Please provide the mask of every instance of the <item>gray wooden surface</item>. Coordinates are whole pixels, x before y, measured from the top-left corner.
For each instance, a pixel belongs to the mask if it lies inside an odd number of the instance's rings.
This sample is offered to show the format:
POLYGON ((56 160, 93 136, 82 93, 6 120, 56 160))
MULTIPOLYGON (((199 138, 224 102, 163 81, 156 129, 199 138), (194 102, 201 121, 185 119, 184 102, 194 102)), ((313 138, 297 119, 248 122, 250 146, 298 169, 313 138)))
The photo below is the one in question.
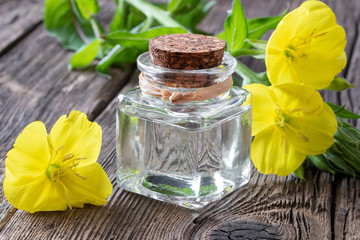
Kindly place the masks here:
MULTIPOLYGON (((6 200, 0 184, 0 239, 257 239, 360 239, 360 181, 349 177, 314 171, 306 173, 308 181, 304 184, 292 176, 286 177, 266 176, 260 174, 254 169, 250 182, 245 187, 234 192, 222 200, 211 204, 203 209, 195 211, 157 201, 119 189, 115 182, 115 104, 114 99, 118 93, 136 85, 138 73, 133 65, 129 65, 126 70, 112 69, 112 79, 106 79, 89 70, 81 72, 67 70, 67 65, 72 53, 64 50, 58 41, 46 35, 42 23, 43 1, 35 0, 26 1, 14 0, 2 0, 0 4, 0 110, 0 182, 4 180, 4 173, 6 153, 10 150, 17 136, 26 125, 35 120, 41 120, 50 128, 59 116, 69 113, 73 108, 87 113, 90 119, 99 123, 103 129, 103 143, 99 161, 109 176, 114 186, 114 190, 107 204, 102 207, 88 205, 81 209, 75 209, 62 212, 46 212, 31 214, 13 208, 6 200)), ((325 100, 346 105, 352 110, 360 114, 360 39, 358 34, 360 30, 360 0, 326 0, 337 16, 338 21, 347 31, 347 47, 348 65, 342 74, 357 87, 341 93, 324 93, 325 100)), ((303 1, 267 0, 243 0, 246 16, 251 17, 281 13, 288 3, 291 10, 296 7, 303 1)), ((231 0, 222 0, 200 26, 208 31, 220 32, 228 9, 231 5, 231 0)), ((108 22, 114 10, 114 3, 110 0, 99 0, 102 6, 102 12, 99 17, 104 22, 108 22)), ((265 70, 262 62, 246 58, 243 62, 255 70, 265 70)))

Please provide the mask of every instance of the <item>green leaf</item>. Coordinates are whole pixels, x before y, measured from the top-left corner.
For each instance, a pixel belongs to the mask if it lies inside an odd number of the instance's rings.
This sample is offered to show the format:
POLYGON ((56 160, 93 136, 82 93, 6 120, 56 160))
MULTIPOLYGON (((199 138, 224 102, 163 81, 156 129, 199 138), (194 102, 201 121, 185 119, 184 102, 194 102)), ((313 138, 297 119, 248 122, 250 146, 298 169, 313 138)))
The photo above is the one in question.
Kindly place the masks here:
POLYGON ((360 152, 360 148, 359 150, 360 145, 359 144, 360 142, 358 141, 358 145, 354 145, 347 143, 349 142, 342 141, 342 139, 339 140, 339 138, 335 137, 335 142, 336 146, 341 152, 342 158, 350 165, 351 165, 353 169, 357 171, 357 173, 360 173, 360 158, 359 160, 360 152))
MULTIPOLYGON (((334 136, 335 140, 333 145, 323 155, 326 159, 328 164, 334 171, 342 173, 351 176, 356 177, 360 177, 360 131, 351 125, 341 118, 337 118, 338 122, 338 127, 337 131, 334 136)), ((341 108, 337 106, 337 109, 341 109, 341 108)))
POLYGON ((83 46, 86 41, 92 41, 95 37, 91 26, 89 22, 80 23, 76 17, 72 9, 71 2, 67 0, 46 0, 45 4, 44 19, 45 28, 48 33, 52 36, 60 40, 65 48, 76 50, 83 46))
POLYGON ((360 115, 354 113, 345 109, 345 105, 343 106, 339 106, 335 104, 328 102, 327 103, 333 110, 336 116, 343 119, 356 119, 360 118, 360 115))
POLYGON ((227 41, 226 36, 226 35, 225 31, 221 32, 220 34, 216 35, 216 37, 224 41, 227 41))
POLYGON ((251 39, 246 39, 246 42, 250 44, 253 47, 259 50, 263 50, 265 52, 267 45, 268 42, 263 40, 251 39))
MULTIPOLYGON (((247 20, 248 36, 249 39, 260 39, 262 35, 266 33, 268 30, 275 29, 278 24, 282 19, 289 11, 285 10, 283 13, 277 16, 265 17, 255 18, 247 20)), ((224 31, 216 36, 218 38, 225 41, 226 39, 226 35, 224 31)), ((246 47, 250 47, 249 43, 248 46, 243 46, 246 47)))
POLYGON ((328 163, 326 159, 323 155, 308 155, 307 157, 308 161, 314 165, 314 166, 320 170, 329 172, 333 174, 335 174, 335 172, 328 163))
POLYGON ((94 15, 99 12, 100 9, 98 4, 97 0, 74 0, 81 16, 85 21, 87 21, 94 15))
POLYGON ((167 10, 171 13, 174 13, 172 12, 176 11, 177 8, 179 8, 182 2, 186 2, 183 0, 171 0, 168 2, 168 6, 167 10))
POLYGON ((356 173, 352 167, 347 164, 341 156, 341 154, 335 152, 330 149, 323 154, 327 160, 328 164, 337 172, 345 174, 351 176, 356 177, 356 173))
POLYGON ((240 62, 238 60, 237 65, 235 72, 243 78, 242 86, 244 86, 253 83, 258 83, 262 84, 266 86, 270 86, 271 85, 268 79, 267 78, 266 74, 262 73, 258 73, 260 74, 254 72, 246 66, 240 62))
POLYGON ((353 88, 354 86, 353 84, 349 83, 346 79, 338 77, 335 77, 334 79, 329 86, 324 89, 328 90, 341 91, 349 88, 353 88))
POLYGON ((167 11, 168 5, 168 3, 166 2, 152 2, 152 3, 163 10, 167 11))
POLYGON ((142 0, 127 0, 125 1, 141 11, 148 17, 152 17, 156 20, 162 25, 168 27, 174 27, 181 28, 185 29, 186 28, 172 18, 170 17, 168 12, 146 1, 142 0))
POLYGON ((258 40, 252 39, 245 39, 246 43, 248 43, 252 46, 256 48, 257 49, 242 48, 232 53, 233 56, 236 57, 244 56, 248 55, 253 57, 257 59, 265 59, 265 55, 266 55, 265 51, 266 49, 267 41, 258 40))
POLYGON ((141 12, 141 11, 136 8, 132 6, 130 6, 129 11, 126 22, 127 23, 126 28, 128 30, 130 30, 139 25, 145 20, 148 18, 152 18, 150 17, 152 16, 148 17, 141 12))
POLYGON ((126 6, 125 0, 119 0, 117 4, 117 6, 116 11, 110 24, 110 31, 112 32, 120 30, 125 30, 126 28, 126 23, 127 15, 129 10, 127 4, 126 6))
POLYGON ((141 52, 139 50, 130 48, 126 48, 119 45, 115 45, 111 51, 102 59, 99 62, 96 67, 96 70, 100 73, 107 76, 109 68, 114 64, 129 63, 137 62, 136 61, 136 60, 138 56, 141 52))
POLYGON ((261 36, 269 30, 272 29, 276 28, 278 24, 289 11, 288 10, 288 9, 278 16, 264 17, 250 19, 247 21, 248 27, 248 38, 251 39, 260 39, 261 36))
POLYGON ((260 49, 252 49, 242 48, 232 53, 233 56, 236 57, 244 56, 249 55, 255 58, 260 59, 265 59, 265 51, 260 49))
POLYGON ((304 170, 302 165, 300 165, 300 167, 296 169, 293 173, 293 174, 303 182, 307 181, 306 180, 304 176, 304 170))
POLYGON ((132 33, 125 31, 120 31, 111 33, 107 35, 103 36, 103 38, 107 40, 126 47, 130 47, 138 49, 142 51, 147 51, 148 49, 148 44, 151 39, 158 36, 166 34, 181 33, 185 33, 186 31, 184 29, 180 28, 158 27, 149 30, 145 32, 139 33, 132 33))
POLYGON ((176 20, 180 23, 185 27, 189 29, 193 32, 196 32, 196 26, 205 18, 208 13, 216 3, 215 1, 201 1, 196 7, 184 14, 182 14, 176 17, 176 20))
POLYGON ((115 45, 113 49, 103 58, 99 61, 96 67, 96 70, 100 73, 107 75, 110 67, 115 61, 117 54, 119 54, 124 48, 119 45, 115 45))
POLYGON ((168 8, 167 10, 172 14, 186 13, 195 7, 199 4, 200 0, 170 0, 168 4, 168 8))
POLYGON ((338 122, 338 130, 335 135, 335 137, 347 142, 348 143, 360 147, 360 131, 352 125, 348 123, 344 120, 339 118, 337 118, 338 122))
POLYGON ((77 51, 75 53, 71 58, 69 67, 70 69, 83 68, 88 66, 96 57, 99 51, 101 43, 101 39, 95 39, 94 41, 84 46, 77 51))
POLYGON ((225 21, 224 27, 227 41, 228 43, 228 49, 231 54, 235 53, 235 52, 240 50, 244 45, 245 43, 245 39, 246 39, 248 35, 248 31, 247 22, 240 0, 235 0, 234 5, 232 11, 228 16, 225 21))
POLYGON ((267 86, 270 86, 271 84, 268 78, 267 72, 259 72, 261 73, 256 73, 257 77, 261 80, 261 83, 267 86))

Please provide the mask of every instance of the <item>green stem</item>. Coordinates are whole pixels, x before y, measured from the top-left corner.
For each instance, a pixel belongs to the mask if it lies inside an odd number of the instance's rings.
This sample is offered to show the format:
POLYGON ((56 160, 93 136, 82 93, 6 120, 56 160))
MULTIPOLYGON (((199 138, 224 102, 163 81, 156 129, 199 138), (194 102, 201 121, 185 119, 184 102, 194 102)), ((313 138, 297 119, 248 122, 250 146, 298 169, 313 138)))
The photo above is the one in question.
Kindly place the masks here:
POLYGON ((265 50, 259 49, 240 49, 236 51, 231 54, 236 58, 242 56, 250 55, 251 56, 262 56, 261 59, 264 59, 265 57, 265 50))
POLYGON ((259 80, 255 72, 254 72, 246 66, 239 61, 237 61, 237 66, 235 71, 239 76, 243 78, 243 81, 242 86, 244 86, 251 83, 258 83, 259 81, 259 80))
POLYGON ((72 0, 68 0, 68 2, 71 14, 72 20, 74 24, 76 31, 85 44, 88 44, 90 42, 85 35, 80 26, 78 22, 74 12, 72 0))
POLYGON ((101 34, 98 26, 94 18, 92 16, 89 20, 89 21, 94 32, 96 38, 100 38, 101 34))
POLYGON ((165 26, 172 27, 179 27, 185 29, 187 29, 185 27, 181 25, 181 24, 170 17, 168 12, 146 1, 142 0, 126 0, 126 2, 143 12, 147 17, 152 17, 160 23, 165 26))

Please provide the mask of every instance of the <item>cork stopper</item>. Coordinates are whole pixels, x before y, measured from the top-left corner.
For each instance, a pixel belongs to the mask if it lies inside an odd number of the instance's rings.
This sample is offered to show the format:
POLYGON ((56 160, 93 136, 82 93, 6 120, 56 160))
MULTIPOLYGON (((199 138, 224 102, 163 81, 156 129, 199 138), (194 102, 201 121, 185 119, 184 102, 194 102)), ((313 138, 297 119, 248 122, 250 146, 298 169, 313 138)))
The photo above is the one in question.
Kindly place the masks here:
POLYGON ((149 45, 150 61, 154 64, 161 67, 173 69, 194 70, 212 68, 221 65, 223 59, 225 46, 226 46, 225 42, 214 37, 196 34, 171 34, 169 35, 164 35, 151 39, 149 45))

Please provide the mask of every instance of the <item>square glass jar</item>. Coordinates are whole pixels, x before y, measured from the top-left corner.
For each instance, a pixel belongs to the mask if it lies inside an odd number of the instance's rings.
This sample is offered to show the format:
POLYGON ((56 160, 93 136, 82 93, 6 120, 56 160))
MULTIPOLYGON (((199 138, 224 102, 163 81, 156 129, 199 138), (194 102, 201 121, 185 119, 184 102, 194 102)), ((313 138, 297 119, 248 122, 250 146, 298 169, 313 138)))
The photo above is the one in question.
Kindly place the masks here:
MULTIPOLYGON (((246 90, 235 87, 219 95, 204 101, 192 101, 179 104, 175 104, 144 92, 138 87, 118 96, 116 129, 117 147, 117 180, 120 188, 156 199, 176 204, 189 208, 198 209, 213 201, 217 200, 245 184, 249 181, 251 170, 250 154, 251 132, 251 94, 246 90)), ((171 76, 181 76, 187 79, 206 79, 210 81, 209 85, 219 83, 230 78, 236 66, 236 60, 229 55, 225 54, 223 64, 216 68, 189 71, 167 69, 155 66, 150 63, 149 54, 145 53, 138 58, 138 67, 147 79, 161 89, 181 92, 196 91, 200 88, 189 88, 169 87, 162 83, 169 83, 171 76)))

